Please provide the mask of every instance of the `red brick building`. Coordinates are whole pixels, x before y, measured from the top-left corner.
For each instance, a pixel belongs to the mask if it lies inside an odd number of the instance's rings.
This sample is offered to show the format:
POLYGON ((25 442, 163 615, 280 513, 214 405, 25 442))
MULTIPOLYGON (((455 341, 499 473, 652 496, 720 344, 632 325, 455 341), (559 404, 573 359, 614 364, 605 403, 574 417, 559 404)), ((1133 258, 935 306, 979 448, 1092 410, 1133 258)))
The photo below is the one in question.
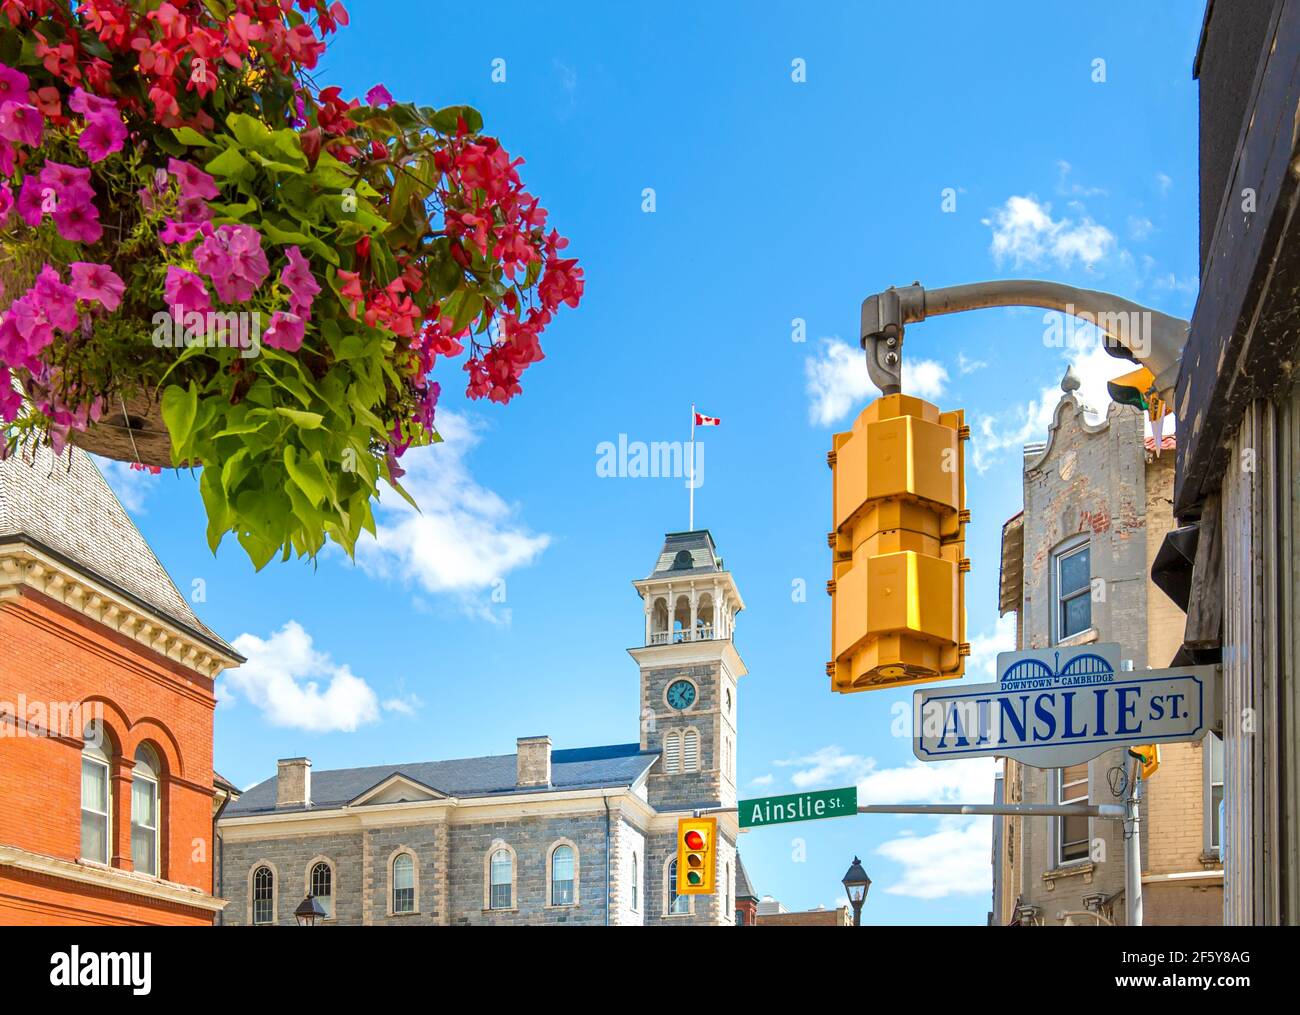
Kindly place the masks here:
POLYGON ((224 903, 213 894, 214 814, 233 791, 212 769, 214 679, 243 659, 198 620, 90 459, 78 449, 58 460, 44 450, 0 463, 0 924, 211 924, 224 903))

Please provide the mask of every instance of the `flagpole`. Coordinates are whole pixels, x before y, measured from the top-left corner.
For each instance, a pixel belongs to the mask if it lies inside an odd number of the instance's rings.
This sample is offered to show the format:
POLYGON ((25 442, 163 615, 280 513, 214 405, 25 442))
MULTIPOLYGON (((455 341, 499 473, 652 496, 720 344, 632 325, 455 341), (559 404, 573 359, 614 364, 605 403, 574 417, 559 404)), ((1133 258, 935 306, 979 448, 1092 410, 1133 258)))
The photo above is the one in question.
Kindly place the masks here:
POLYGON ((695 443, 696 408, 692 402, 691 411, 690 471, 689 494, 690 502, 688 531, 694 531, 694 495, 695 485, 694 481, 695 443))

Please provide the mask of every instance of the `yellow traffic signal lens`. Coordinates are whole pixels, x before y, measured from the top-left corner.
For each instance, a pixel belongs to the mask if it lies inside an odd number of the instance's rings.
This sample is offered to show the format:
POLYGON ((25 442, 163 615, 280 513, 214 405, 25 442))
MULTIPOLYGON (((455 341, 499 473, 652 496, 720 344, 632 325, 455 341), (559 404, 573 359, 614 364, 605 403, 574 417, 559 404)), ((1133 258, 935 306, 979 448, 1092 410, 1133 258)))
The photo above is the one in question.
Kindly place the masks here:
POLYGON ((703 868, 703 858, 698 854, 693 853, 687 855, 687 865, 694 870, 698 870, 703 868))

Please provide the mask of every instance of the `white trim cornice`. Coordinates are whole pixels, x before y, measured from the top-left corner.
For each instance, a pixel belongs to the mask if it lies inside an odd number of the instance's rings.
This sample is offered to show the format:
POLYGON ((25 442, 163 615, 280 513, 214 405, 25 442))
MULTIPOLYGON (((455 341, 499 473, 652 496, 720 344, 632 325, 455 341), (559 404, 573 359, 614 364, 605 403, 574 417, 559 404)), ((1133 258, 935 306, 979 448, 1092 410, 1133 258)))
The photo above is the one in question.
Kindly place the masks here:
POLYGON ((24 543, 0 544, 0 602, 20 597, 23 588, 31 588, 81 614, 98 624, 129 638, 157 653, 213 680, 225 669, 239 665, 238 659, 221 653, 176 625, 145 609, 119 593, 96 582, 37 549, 24 543))
POLYGON ((637 646, 626 650, 643 669, 663 668, 717 662, 721 662, 729 674, 736 680, 749 672, 730 639, 708 639, 660 645, 637 646))
POLYGON ((219 912, 227 905, 227 900, 216 898, 199 889, 114 868, 69 861, 34 853, 11 846, 0 845, 0 868, 8 867, 29 873, 56 878, 106 890, 122 892, 164 902, 214 913, 219 912))

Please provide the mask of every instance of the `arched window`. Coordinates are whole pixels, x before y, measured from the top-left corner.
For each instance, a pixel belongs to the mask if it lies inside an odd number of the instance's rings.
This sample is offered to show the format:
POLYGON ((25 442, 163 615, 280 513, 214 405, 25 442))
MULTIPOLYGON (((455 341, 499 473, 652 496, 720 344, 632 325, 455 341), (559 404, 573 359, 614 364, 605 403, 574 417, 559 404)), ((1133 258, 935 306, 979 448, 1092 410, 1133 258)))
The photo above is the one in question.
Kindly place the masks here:
POLYGON ((638 856, 634 851, 631 857, 630 894, 631 909, 634 911, 639 911, 640 867, 638 856))
POLYGON ((394 914, 406 914, 415 912, 415 895, 414 860, 410 853, 399 853, 392 861, 392 909, 394 914))
POLYGON ((489 909, 513 909, 513 858, 509 850, 503 848, 495 851, 492 855, 490 861, 489 909))
POLYGON ((664 771, 670 774, 680 771, 682 745, 681 734, 677 731, 670 731, 665 736, 663 750, 664 771))
POLYGON ((682 743, 682 762, 681 771, 690 772, 698 771, 700 762, 699 753, 699 732, 694 729, 689 729, 684 732, 682 743))
POLYGON ((131 832, 133 866, 136 871, 154 876, 161 876, 161 866, 159 861, 160 795, 160 767, 156 752, 147 744, 141 744, 134 755, 135 764, 132 777, 131 832))
POLYGON ((93 721, 85 727, 81 774, 81 857, 104 865, 110 862, 111 820, 112 804, 110 770, 112 745, 99 721, 93 721))
POLYGON ((550 902, 551 906, 571 906, 576 904, 576 852, 570 844, 560 844, 555 847, 551 854, 550 902))
POLYGON ((332 869, 328 862, 322 861, 313 865, 310 874, 310 884, 309 893, 319 901, 326 914, 326 919, 334 918, 333 886, 332 869))
POLYGON ((677 889, 678 882, 677 873, 677 861, 674 857, 669 863, 668 867, 667 902, 667 911, 669 915, 682 915, 689 914, 691 901, 689 896, 679 895, 677 889))
POLYGON ((258 925, 268 925, 274 923, 274 877, 270 868, 266 866, 259 866, 253 874, 253 924, 258 925))

